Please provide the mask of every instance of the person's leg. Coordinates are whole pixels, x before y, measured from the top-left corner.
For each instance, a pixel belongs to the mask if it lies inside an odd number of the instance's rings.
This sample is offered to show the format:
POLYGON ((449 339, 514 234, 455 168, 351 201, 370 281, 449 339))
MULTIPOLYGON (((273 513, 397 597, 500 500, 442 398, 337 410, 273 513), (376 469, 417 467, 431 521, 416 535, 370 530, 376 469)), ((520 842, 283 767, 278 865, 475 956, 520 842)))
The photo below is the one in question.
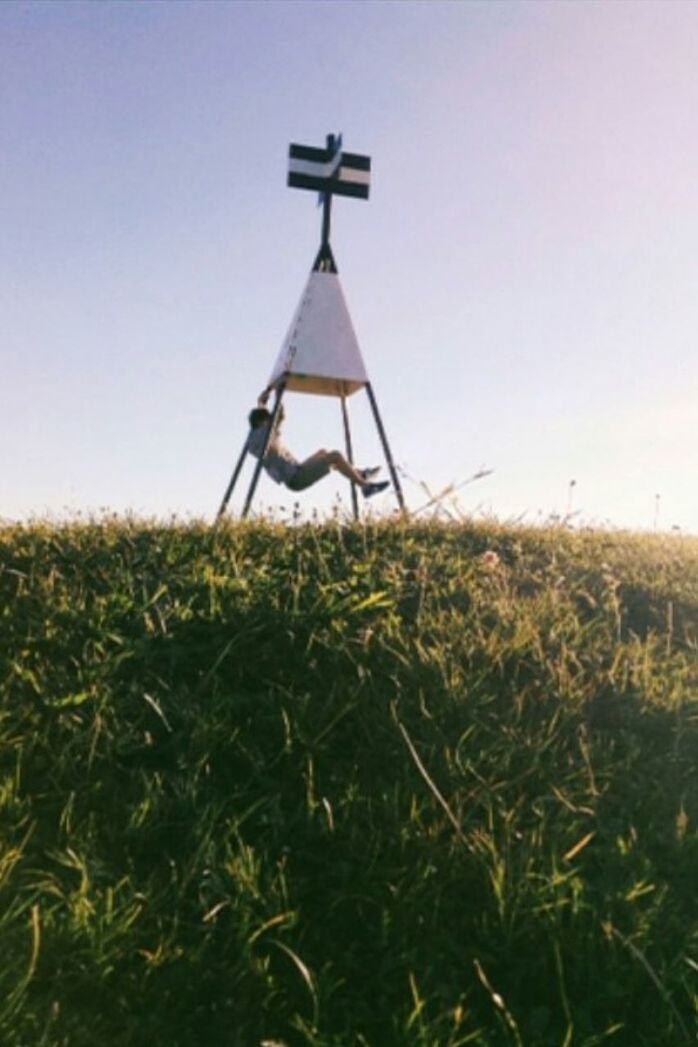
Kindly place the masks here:
POLYGON ((363 488, 367 481, 367 477, 349 463, 341 452, 321 449, 300 463, 295 474, 287 485, 291 490, 298 491, 308 488, 328 474, 332 469, 336 470, 345 477, 363 488))
POLYGON ((334 450, 327 453, 331 467, 337 471, 343 476, 362 487, 366 483, 366 479, 345 457, 340 451, 334 450))
POLYGON ((285 484, 291 491, 302 491, 313 485, 321 479, 328 475, 332 467, 328 459, 328 451, 320 450, 299 464, 293 477, 285 484))

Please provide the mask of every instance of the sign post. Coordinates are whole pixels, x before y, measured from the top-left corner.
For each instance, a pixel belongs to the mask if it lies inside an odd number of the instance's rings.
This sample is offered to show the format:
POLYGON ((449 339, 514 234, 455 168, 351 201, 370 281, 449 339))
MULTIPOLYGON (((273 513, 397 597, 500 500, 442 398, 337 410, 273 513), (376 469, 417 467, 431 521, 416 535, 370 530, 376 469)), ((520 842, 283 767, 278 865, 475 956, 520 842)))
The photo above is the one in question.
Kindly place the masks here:
MULTIPOLYGON (((342 135, 327 134, 325 148, 293 144, 289 146, 288 187, 317 191, 323 208, 320 246, 303 293, 266 387, 276 391, 273 419, 278 417, 283 395, 288 391, 335 396, 340 399, 347 457, 350 462, 354 459, 346 400, 357 390, 365 387, 400 511, 405 511, 404 497, 376 400, 363 360, 339 281, 338 270, 330 242, 332 197, 337 196, 369 199, 371 157, 345 152, 342 148, 342 135)), ((246 440, 218 512, 217 521, 224 514, 248 452, 246 440)), ((249 512, 263 462, 263 455, 257 462, 242 513, 244 519, 249 512)), ((359 517, 355 485, 351 482, 353 518, 359 517)), ((268 432, 273 432, 273 421, 268 432)))

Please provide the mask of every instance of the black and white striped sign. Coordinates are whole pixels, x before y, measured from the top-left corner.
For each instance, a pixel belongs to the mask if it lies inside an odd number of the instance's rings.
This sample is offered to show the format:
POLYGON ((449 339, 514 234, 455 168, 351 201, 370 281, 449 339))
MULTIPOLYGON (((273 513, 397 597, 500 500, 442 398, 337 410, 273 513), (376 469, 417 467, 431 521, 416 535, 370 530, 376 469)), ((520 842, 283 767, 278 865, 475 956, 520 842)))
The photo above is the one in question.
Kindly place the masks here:
POLYGON ((369 195, 370 171, 370 157, 341 151, 341 138, 338 143, 340 148, 318 148, 294 144, 290 144, 289 153, 288 186, 303 189, 367 199, 369 195))

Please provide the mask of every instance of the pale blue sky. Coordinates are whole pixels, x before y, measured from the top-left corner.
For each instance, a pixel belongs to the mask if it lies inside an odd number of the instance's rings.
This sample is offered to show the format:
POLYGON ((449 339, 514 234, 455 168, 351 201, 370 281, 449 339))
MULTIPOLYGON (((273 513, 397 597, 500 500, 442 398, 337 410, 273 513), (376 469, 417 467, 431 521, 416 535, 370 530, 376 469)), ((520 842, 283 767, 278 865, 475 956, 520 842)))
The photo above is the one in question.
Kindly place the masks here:
MULTIPOLYGON (((489 466, 494 475, 462 490, 461 509, 532 520, 567 509, 570 479, 577 480, 572 504, 582 521, 651 529, 659 502, 659 526, 698 532, 696 481, 698 170, 698 6, 690 2, 345 2, 0 3, 0 392, 0 518, 112 510, 212 517, 245 437, 245 413, 268 376, 318 247, 320 215, 313 195, 285 188, 287 143, 322 144, 327 131, 342 130, 346 149, 373 156, 371 199, 335 202, 332 235, 342 283, 395 456, 408 475, 437 489, 489 466)), ((343 442, 338 403, 331 399, 288 395, 287 441, 300 456, 343 442)), ((363 393, 350 399, 358 460, 371 465, 381 457, 363 393)), ((346 485, 332 478, 303 496, 303 507, 326 509, 346 485)), ((259 486, 260 505, 291 504, 267 478, 259 486)), ((420 488, 406 478, 404 491, 412 508, 424 502, 420 488)))

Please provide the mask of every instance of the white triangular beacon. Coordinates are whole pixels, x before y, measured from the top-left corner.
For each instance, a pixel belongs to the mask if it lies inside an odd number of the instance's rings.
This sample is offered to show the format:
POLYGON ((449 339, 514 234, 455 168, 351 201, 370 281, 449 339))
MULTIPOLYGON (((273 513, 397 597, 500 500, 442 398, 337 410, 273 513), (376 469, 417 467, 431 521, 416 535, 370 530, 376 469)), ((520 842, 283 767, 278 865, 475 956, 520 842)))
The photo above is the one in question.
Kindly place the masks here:
MULTIPOLYGON (((340 400, 346 447, 346 462, 353 467, 353 454, 347 403, 348 396, 365 387, 400 511, 406 511, 398 475, 341 286, 330 242, 330 215, 332 199, 335 195, 367 200, 369 195, 371 162, 370 157, 343 151, 341 136, 328 135, 324 149, 292 143, 289 148, 288 186, 320 193, 323 209, 321 244, 301 298, 259 403, 265 405, 272 388, 275 393, 271 416, 266 425, 264 445, 253 452, 257 460, 242 513, 243 519, 248 513, 272 437, 282 416, 282 400, 287 391, 336 397, 340 400)), ((217 520, 224 514, 249 450, 249 433, 218 511, 217 520)), ((365 471, 360 484, 355 471, 350 481, 353 515, 358 520, 357 486, 370 496, 365 471)))
POLYGON ((367 385, 368 377, 337 272, 311 271, 311 273, 272 371, 268 384, 271 389, 284 379, 286 389, 290 391, 335 396, 348 396, 367 385))

